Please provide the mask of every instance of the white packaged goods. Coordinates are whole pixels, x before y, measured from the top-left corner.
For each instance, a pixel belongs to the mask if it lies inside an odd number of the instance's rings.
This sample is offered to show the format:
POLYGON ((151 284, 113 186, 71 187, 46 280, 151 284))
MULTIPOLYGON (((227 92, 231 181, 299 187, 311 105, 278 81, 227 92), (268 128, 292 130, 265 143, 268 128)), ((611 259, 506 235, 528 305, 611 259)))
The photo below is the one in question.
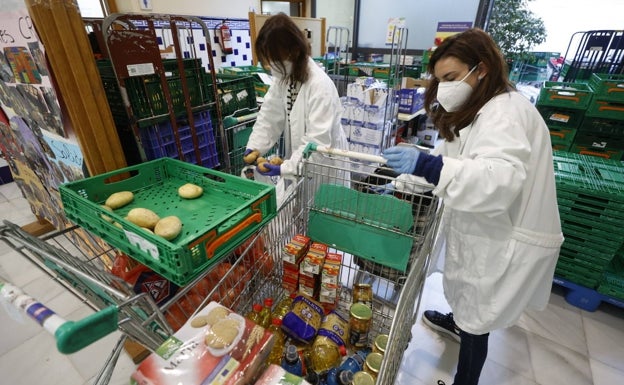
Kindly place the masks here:
POLYGON ((230 385, 247 384, 254 381, 274 344, 274 337, 269 331, 216 302, 210 302, 207 306, 189 320, 154 353, 153 353, 141 363, 131 377, 131 383, 138 385, 185 385, 208 384, 230 385))

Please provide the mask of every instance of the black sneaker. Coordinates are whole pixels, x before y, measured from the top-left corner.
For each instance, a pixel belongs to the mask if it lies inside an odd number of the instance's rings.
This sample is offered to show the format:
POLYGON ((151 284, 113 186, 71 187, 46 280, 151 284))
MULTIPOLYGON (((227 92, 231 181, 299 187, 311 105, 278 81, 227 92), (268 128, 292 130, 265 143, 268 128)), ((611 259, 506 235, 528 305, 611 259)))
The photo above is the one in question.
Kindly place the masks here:
POLYGON ((455 323, 453 317, 453 313, 443 314, 437 311, 432 310, 428 310, 423 313, 422 319, 424 323, 431 328, 435 330, 446 334, 450 336, 458 342, 460 342, 460 330, 455 323))

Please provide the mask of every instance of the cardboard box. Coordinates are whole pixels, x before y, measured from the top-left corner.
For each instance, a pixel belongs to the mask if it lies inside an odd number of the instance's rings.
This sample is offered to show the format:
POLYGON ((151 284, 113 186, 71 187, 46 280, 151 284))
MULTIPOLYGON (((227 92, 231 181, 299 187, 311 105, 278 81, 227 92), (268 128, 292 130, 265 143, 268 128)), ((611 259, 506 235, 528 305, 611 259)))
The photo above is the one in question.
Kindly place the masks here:
POLYGON ((399 113, 412 114, 416 112, 424 107, 424 88, 404 88, 399 91, 399 104, 398 111, 399 113))
POLYGON ((259 376, 260 370, 274 345, 274 337, 272 333, 242 316, 224 307, 216 302, 210 302, 206 307, 188 321, 171 337, 141 363, 131 377, 131 383, 144 385, 210 384, 239 385, 251 383, 259 376), (229 346, 219 346, 211 341, 210 337, 221 325, 219 320, 225 320, 230 323, 239 324, 238 333, 229 346), (210 317, 214 324, 194 328, 191 324, 196 317, 210 317), (214 316, 221 313, 219 317, 214 316))
POLYGON ((304 235, 299 234, 294 236, 292 240, 286 245, 284 247, 282 251, 282 257, 283 261, 289 263, 293 265, 298 265, 310 246, 310 238, 304 235))
POLYGON ((323 265, 326 256, 308 252, 301 263, 299 272, 303 275, 312 276, 321 274, 323 265))

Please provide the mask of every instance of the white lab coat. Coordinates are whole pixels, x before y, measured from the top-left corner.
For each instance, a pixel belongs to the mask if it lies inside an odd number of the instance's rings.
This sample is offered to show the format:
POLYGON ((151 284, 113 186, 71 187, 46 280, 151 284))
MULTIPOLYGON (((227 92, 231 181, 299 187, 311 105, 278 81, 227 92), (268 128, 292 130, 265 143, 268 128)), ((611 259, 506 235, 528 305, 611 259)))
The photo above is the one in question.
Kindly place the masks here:
MULTIPOLYGON (((284 156, 285 160, 281 167, 281 175, 286 178, 298 175, 298 166, 302 158, 303 151, 308 143, 312 142, 322 146, 326 146, 338 149, 348 149, 348 142, 341 124, 341 119, 343 108, 333 81, 327 75, 310 57, 307 63, 310 75, 308 81, 301 85, 299 92, 290 114, 290 122, 287 122, 287 97, 288 83, 275 78, 266 95, 246 147, 256 149, 263 154, 270 150, 279 139, 284 131, 286 147, 284 156)), ((317 153, 313 155, 320 163, 333 164, 332 160, 317 153)))
POLYGON ((462 330, 474 334, 481 334, 513 325, 526 308, 543 309, 548 302, 556 263, 563 238, 557 204, 551 144, 548 129, 535 107, 523 96, 515 91, 494 97, 481 109, 473 123, 460 131, 460 137, 440 145, 433 154, 443 154, 443 164, 439 182, 433 193, 442 198, 445 206, 441 227, 446 243, 443 286, 446 298, 452 309, 456 323, 462 330))

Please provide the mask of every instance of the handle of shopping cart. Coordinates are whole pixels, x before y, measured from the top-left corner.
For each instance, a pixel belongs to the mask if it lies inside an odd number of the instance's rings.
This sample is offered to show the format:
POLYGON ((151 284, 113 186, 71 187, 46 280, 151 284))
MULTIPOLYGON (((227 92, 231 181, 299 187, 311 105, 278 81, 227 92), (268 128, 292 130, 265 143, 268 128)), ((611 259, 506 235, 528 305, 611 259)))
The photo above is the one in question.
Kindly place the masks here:
MULTIPOLYGON (((308 158, 312 152, 316 152, 331 155, 335 155, 374 163, 378 163, 384 166, 388 160, 381 156, 357 152, 348 150, 344 150, 328 147, 318 145, 314 143, 308 143, 304 151, 304 157, 308 158)), ((403 143, 405 142, 397 144, 397 146, 407 146, 414 147, 423 152, 429 153, 430 149, 429 148, 409 143, 403 143)))
POLYGON ((57 348, 62 354, 70 354, 78 351, 118 329, 118 307, 113 305, 88 316, 78 321, 67 321, 52 310, 24 292, 16 286, 0 281, 0 297, 19 310, 25 313, 31 318, 37 322, 46 330, 56 338, 57 348))
POLYGON ((258 112, 253 112, 251 113, 239 116, 228 116, 223 119, 223 122, 224 128, 229 128, 242 123, 253 120, 257 118, 258 112))

